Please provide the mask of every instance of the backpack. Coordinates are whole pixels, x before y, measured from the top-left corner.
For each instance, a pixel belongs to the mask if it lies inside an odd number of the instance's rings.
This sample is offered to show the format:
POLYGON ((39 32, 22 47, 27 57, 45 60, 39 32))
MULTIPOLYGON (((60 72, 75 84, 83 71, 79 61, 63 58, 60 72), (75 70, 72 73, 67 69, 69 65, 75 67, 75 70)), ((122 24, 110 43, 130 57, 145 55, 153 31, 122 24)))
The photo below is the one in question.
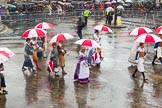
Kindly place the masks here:
POLYGON ((83 20, 81 26, 84 27, 85 27, 85 22, 83 20))

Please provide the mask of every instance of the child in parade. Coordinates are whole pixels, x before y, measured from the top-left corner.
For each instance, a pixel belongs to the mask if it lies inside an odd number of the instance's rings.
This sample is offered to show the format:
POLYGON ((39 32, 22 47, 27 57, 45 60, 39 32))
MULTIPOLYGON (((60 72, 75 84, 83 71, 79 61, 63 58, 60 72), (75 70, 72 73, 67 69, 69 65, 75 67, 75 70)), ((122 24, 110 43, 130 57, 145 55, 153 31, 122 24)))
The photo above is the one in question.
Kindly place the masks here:
POLYGON ((36 37, 32 37, 31 44, 32 42, 32 46, 34 50, 33 55, 33 60, 35 64, 35 66, 37 70, 42 70, 39 68, 38 59, 38 53, 39 47, 36 40, 36 37))
POLYGON ((4 75, 4 67, 3 63, 0 63, 0 94, 7 94, 9 92, 4 89, 6 87, 4 75))
POLYGON ((22 67, 22 71, 25 71, 27 69, 24 67, 28 67, 28 69, 32 69, 32 73, 33 71, 35 74, 35 69, 33 60, 32 56, 33 58, 33 52, 34 50, 30 41, 32 40, 29 38, 27 38, 26 41, 24 49, 24 57, 25 59, 22 67))
MULTIPOLYGON (((156 59, 160 60, 160 61, 162 65, 162 42, 157 42, 157 44, 156 42, 154 46, 155 54, 155 55, 153 59, 152 64, 155 65, 155 63, 154 63, 156 59)), ((162 34, 161 34, 159 36, 162 40, 162 34)))
POLYGON ((87 56, 85 51, 87 50, 83 47, 81 47, 81 49, 79 53, 78 63, 77 64, 74 75, 74 81, 79 81, 81 83, 88 83, 89 81, 90 72, 89 67, 87 61, 87 56))
POLYGON ((146 53, 145 52, 144 47, 144 43, 140 43, 136 53, 135 61, 136 59, 138 62, 137 67, 132 75, 133 79, 134 78, 136 77, 136 73, 137 71, 141 72, 142 76, 143 76, 143 80, 146 81, 145 75, 144 72, 145 71, 144 66, 144 57, 146 53))
POLYGON ((57 49, 58 47, 58 52, 59 66, 61 67, 62 71, 63 74, 67 74, 64 69, 65 65, 65 58, 66 50, 64 48, 63 41, 59 41, 58 45, 57 49))
POLYGON ((57 43, 53 42, 55 43, 52 43, 52 48, 50 52, 50 60, 52 61, 53 65, 54 72, 58 67, 58 54, 57 43))
MULTIPOLYGON (((97 30, 96 29, 93 36, 93 40, 95 40, 101 47, 101 36, 99 35, 99 31, 97 30)), ((103 59, 101 52, 101 48, 97 48, 97 51, 100 56, 100 59, 103 59)))

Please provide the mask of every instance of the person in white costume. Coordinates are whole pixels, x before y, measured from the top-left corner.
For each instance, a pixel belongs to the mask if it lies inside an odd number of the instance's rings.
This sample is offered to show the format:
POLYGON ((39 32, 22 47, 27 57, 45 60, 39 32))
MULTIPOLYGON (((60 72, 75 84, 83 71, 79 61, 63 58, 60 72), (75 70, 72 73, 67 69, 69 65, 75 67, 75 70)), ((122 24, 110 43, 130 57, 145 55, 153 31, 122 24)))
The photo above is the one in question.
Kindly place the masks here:
POLYGON ((137 66, 137 67, 132 75, 133 79, 134 78, 136 77, 136 73, 137 71, 141 72, 142 76, 143 76, 143 80, 146 81, 145 75, 144 72, 145 71, 144 66, 144 57, 146 53, 145 52, 144 47, 144 43, 140 43, 136 53, 135 61, 136 59, 138 63, 137 66))

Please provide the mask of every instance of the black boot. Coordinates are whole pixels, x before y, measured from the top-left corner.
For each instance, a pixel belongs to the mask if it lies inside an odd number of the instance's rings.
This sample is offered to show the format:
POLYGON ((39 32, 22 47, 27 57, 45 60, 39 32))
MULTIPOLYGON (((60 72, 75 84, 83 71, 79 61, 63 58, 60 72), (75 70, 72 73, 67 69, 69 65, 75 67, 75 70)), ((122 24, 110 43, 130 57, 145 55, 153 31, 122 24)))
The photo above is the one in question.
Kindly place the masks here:
POLYGON ((152 62, 152 65, 157 65, 154 63, 157 57, 155 55, 152 62))
POLYGON ((138 70, 137 67, 132 75, 133 78, 137 77, 135 75, 138 70))

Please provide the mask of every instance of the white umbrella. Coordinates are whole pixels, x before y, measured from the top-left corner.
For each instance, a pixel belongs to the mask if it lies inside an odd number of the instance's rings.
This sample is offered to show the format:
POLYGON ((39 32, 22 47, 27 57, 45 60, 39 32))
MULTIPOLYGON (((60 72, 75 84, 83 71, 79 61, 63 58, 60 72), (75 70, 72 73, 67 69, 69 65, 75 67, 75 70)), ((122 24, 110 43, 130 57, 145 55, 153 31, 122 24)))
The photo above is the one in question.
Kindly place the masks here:
POLYGON ((118 8, 116 9, 124 10, 124 7, 120 5, 116 7, 118 8))
POLYGON ((130 3, 134 2, 131 0, 125 0, 125 2, 130 3))

